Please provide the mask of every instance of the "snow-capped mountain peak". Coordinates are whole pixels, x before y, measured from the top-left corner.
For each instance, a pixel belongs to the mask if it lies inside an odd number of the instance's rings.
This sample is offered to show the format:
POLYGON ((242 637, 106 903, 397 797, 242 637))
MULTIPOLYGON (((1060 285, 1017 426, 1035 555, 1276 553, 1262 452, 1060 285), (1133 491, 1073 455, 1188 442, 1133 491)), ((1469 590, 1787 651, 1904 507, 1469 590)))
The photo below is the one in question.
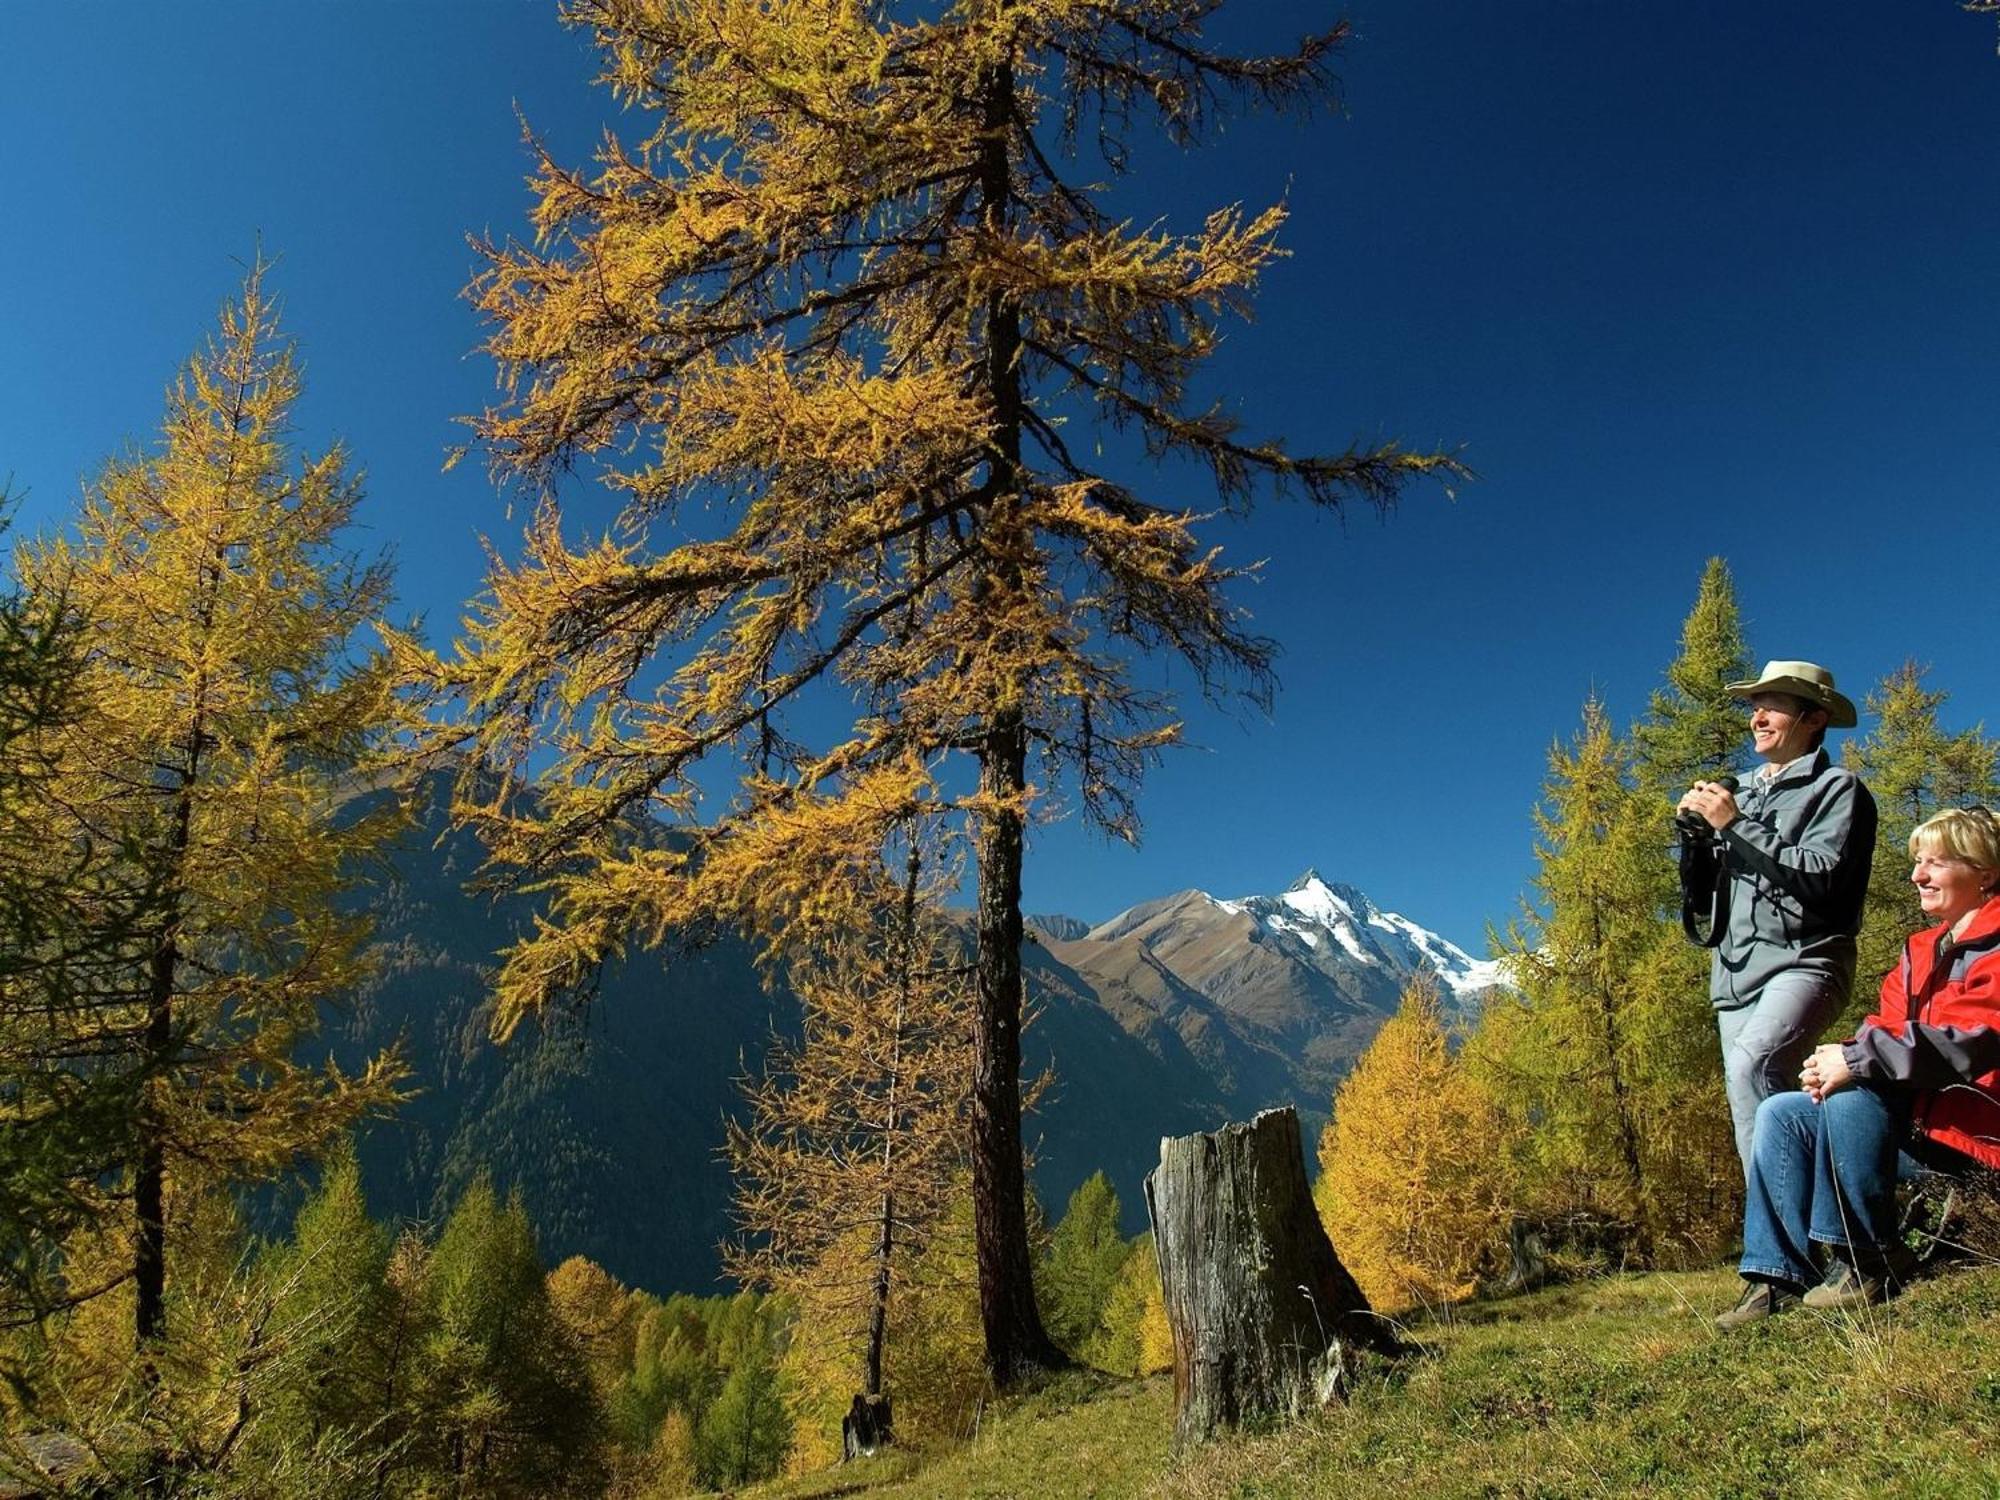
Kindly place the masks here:
POLYGON ((1350 885, 1328 881, 1310 867, 1279 896, 1255 896, 1216 902, 1223 910, 1246 914, 1279 941, 1304 945, 1315 968, 1345 960, 1405 977, 1426 965, 1435 971, 1448 992, 1466 1000, 1501 982, 1497 963, 1475 959, 1446 939, 1399 914, 1380 910, 1364 893, 1350 885))
POLYGON ((1072 924, 1041 923, 1045 946, 1064 982, 1085 985, 1116 1022, 1162 1059, 1183 1055, 1195 1059, 1237 1108, 1261 1108, 1275 1100, 1290 1100, 1309 1110, 1323 1109, 1339 1081, 1396 1007, 1411 976, 1426 969, 1438 974, 1446 1006, 1469 1018, 1500 979, 1497 964, 1483 963, 1406 917, 1380 909, 1361 891, 1309 870, 1282 893, 1220 900, 1200 890, 1184 890, 1134 906, 1074 937, 1072 924))

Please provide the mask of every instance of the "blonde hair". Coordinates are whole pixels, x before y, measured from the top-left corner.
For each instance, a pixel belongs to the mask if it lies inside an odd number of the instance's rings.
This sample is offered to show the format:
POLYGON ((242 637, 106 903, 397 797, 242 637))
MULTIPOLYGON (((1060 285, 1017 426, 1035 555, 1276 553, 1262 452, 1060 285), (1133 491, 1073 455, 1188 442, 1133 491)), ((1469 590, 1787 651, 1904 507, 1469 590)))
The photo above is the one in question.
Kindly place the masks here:
POLYGON ((1975 807, 1942 810, 1918 826, 1910 836, 1909 849, 1912 859, 1924 854, 1950 856, 1990 872, 2000 872, 2000 819, 1986 807, 1975 807))

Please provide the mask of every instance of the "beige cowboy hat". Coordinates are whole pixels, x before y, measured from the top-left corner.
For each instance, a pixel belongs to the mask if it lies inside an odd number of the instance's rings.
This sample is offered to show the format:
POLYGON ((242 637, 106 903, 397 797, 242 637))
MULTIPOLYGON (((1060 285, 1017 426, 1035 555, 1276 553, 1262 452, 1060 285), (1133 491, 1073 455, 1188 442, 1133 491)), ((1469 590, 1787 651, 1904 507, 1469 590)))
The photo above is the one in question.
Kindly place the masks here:
POLYGON ((1767 692, 1788 694, 1827 711, 1829 727, 1850 728, 1857 724, 1857 712, 1853 702, 1835 689, 1833 673, 1815 663, 1799 660, 1774 660, 1766 662, 1757 680, 1724 683, 1724 690, 1733 696, 1745 699, 1767 692))

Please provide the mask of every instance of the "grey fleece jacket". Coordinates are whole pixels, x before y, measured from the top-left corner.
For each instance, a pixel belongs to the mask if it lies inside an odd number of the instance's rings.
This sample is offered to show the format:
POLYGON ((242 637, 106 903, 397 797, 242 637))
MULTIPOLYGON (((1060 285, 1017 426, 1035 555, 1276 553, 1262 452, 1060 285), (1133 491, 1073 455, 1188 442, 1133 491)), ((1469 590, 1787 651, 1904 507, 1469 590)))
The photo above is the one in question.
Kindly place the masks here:
POLYGON ((1728 913, 1723 937, 1713 952, 1710 998, 1718 1010, 1753 1003, 1767 982, 1782 971, 1820 971, 1844 984, 1852 981, 1855 951, 1877 828, 1875 800, 1857 776, 1833 764, 1823 746, 1768 780, 1753 775, 1737 793, 1739 815, 1719 833, 1718 841, 1728 877, 1728 913))

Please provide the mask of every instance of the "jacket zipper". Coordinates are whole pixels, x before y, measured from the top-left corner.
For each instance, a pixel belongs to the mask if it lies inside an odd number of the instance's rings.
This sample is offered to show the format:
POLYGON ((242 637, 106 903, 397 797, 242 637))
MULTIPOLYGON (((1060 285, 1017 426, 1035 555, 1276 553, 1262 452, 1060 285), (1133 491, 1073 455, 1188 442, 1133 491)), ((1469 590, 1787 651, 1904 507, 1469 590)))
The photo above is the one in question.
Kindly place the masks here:
MULTIPOLYGON (((1953 946, 1948 938, 1935 949, 1932 965, 1917 993, 1908 998, 1906 1026, 1913 1032, 1935 991, 1938 974, 1946 968, 1945 954, 1953 946)), ((1913 1106, 1910 1126, 1912 1133, 1928 1138, 1927 1120, 1933 1094, 1925 1090, 1913 1106)), ((1906 939, 1905 960, 1909 972, 1914 973, 1914 936, 1906 939)))

